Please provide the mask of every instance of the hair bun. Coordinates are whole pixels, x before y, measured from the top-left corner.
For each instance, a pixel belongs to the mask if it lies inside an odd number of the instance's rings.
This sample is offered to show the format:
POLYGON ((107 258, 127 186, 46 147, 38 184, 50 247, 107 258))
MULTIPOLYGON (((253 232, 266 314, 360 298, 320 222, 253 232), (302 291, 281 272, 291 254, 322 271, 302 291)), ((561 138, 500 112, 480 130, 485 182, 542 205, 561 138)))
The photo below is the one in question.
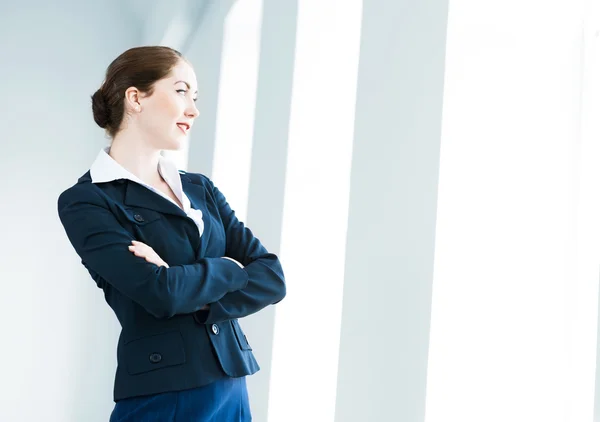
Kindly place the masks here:
POLYGON ((92 101, 92 106, 93 116, 96 123, 103 129, 107 127, 110 121, 110 117, 108 105, 102 89, 98 89, 91 97, 92 101))
POLYGON ((139 92, 151 96, 156 82, 167 77, 180 62, 184 61, 189 65, 180 52, 169 47, 163 46, 141 46, 128 49, 111 62, 106 71, 102 82, 99 88, 91 97, 93 116, 96 123, 105 130, 105 134, 114 140, 115 136, 122 128, 124 120, 130 117, 125 106, 125 92, 131 87, 135 87, 139 92))

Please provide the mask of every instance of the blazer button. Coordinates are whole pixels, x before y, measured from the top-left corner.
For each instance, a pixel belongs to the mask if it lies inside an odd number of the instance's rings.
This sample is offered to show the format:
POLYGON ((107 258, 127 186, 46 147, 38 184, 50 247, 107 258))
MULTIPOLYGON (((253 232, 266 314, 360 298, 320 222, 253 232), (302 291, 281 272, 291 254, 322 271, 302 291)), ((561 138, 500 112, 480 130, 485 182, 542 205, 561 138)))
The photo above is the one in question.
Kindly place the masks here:
POLYGON ((144 220, 143 216, 139 214, 135 214, 134 217, 135 220, 139 222, 143 222, 144 220))
POLYGON ((214 324, 212 324, 212 330, 215 335, 218 335, 219 333, 219 329, 218 325, 214 324))
POLYGON ((162 357, 160 353, 152 353, 151 355, 150 353, 149 360, 153 363, 159 363, 162 359, 162 357))

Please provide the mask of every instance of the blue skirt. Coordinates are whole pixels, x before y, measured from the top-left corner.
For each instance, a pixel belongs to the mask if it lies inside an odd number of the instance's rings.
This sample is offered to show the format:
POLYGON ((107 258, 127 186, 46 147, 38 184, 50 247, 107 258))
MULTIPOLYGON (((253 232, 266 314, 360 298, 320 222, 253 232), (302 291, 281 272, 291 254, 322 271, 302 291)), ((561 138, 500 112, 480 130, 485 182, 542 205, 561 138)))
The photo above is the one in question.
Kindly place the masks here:
POLYGON ((182 391, 162 393, 148 396, 136 397, 121 400, 116 403, 110 417, 110 422, 251 422, 251 418, 245 377, 239 378, 226 378, 201 387, 182 391))

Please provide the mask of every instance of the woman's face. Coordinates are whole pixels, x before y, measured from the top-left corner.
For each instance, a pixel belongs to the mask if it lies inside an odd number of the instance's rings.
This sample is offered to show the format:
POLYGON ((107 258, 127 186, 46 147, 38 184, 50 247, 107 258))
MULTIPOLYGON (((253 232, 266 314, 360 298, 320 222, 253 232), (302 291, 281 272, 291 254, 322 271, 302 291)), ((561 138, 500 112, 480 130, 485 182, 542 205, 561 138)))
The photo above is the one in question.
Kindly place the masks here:
POLYGON ((197 82, 195 72, 187 62, 181 59, 168 76, 155 83, 153 93, 149 96, 141 95, 138 100, 142 110, 137 113, 134 109, 133 114, 137 114, 137 119, 140 130, 144 133, 144 137, 154 148, 162 150, 178 150, 184 145, 194 121, 199 114, 195 104, 197 96, 197 82))

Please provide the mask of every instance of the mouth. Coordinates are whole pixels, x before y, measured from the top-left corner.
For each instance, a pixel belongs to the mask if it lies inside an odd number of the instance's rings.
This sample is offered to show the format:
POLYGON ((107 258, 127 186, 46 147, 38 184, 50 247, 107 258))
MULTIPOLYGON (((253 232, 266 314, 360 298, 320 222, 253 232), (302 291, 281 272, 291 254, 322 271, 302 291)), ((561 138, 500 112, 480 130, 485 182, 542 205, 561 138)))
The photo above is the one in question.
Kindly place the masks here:
POLYGON ((185 123, 177 123, 177 125, 182 132, 187 135, 187 134, 191 127, 189 124, 185 123))

